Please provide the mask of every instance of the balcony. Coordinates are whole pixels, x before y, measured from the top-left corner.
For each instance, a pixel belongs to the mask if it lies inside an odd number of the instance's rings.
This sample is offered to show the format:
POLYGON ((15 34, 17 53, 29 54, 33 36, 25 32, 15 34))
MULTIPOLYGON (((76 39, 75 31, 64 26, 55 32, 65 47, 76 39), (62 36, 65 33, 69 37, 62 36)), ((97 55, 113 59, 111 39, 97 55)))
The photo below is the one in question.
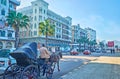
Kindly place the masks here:
POLYGON ((9 1, 17 5, 18 7, 20 4, 20 0, 11 0, 9 1))
POLYGON ((6 30, 2 29, 1 31, 0 29, 0 40, 15 40, 15 32, 10 30, 6 30))
POLYGON ((14 40, 15 42, 15 37, 1 37, 0 35, 0 40, 9 40, 7 41, 11 40, 14 40))

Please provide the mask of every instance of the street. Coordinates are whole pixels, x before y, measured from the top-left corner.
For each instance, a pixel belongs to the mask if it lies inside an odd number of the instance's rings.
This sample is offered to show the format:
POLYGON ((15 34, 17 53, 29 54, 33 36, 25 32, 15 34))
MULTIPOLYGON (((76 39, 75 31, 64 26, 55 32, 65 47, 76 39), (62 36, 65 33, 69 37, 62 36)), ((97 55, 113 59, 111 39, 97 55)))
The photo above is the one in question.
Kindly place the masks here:
POLYGON ((118 53, 114 54, 108 53, 93 53, 90 55, 85 55, 81 54, 76 56, 66 55, 64 55, 60 62, 60 72, 57 71, 57 65, 53 74, 53 79, 118 79, 118 75, 120 75, 118 70, 120 69, 120 65, 119 65, 120 63, 118 61, 120 60, 120 56, 119 58, 120 54, 118 53))
MULTIPOLYGON (((66 55, 66 56, 63 56, 63 59, 61 59, 60 67, 61 67, 61 71, 60 72, 57 71, 57 69, 55 71, 53 76, 53 79, 57 79, 59 78, 67 73, 70 72, 76 68, 80 67, 82 65, 88 63, 90 61, 97 59, 98 57, 102 55, 102 53, 92 53, 91 55, 83 55, 83 54, 79 54, 78 56, 75 56, 73 55, 72 57, 71 55, 66 55)), ((57 68, 57 67, 56 68, 57 68)))
POLYGON ((119 63, 120 59, 120 53, 111 54, 109 53, 105 53, 105 54, 101 56, 95 60, 89 62, 88 64, 81 66, 65 75, 60 78, 61 79, 119 79, 120 73, 119 68, 120 70, 120 61, 119 63))
MULTIPOLYGON (((55 79, 57 79, 71 71, 76 68, 80 66, 84 63, 88 62, 95 59, 101 55, 100 53, 93 53, 93 54, 89 56, 81 54, 77 56, 72 55, 74 56, 70 55, 64 55, 60 62, 60 69, 61 69, 59 73, 57 70, 57 65, 55 70, 54 72, 53 77, 55 79)), ((0 78, 2 79, 2 75, 0 78)))
POLYGON ((120 29, 120 18, 119 20, 120 14, 120 0, 63 0, 0 0, 0 79, 39 79, 78 79, 120 79, 120 29))

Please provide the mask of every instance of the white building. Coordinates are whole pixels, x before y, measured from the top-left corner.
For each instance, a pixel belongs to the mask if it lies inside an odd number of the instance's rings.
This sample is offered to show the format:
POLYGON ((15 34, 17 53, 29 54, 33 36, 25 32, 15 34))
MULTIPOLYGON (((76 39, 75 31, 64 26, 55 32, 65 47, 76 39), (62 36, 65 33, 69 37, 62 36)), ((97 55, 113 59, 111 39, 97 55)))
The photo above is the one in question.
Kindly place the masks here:
POLYGON ((16 9, 16 6, 20 5, 20 2, 16 0, 0 0, 0 49, 5 48, 10 48, 14 47, 15 41, 15 34, 14 30, 10 27, 9 28, 6 22, 6 17, 8 14, 8 12, 12 10, 13 11, 17 10, 16 9))
POLYGON ((85 29, 87 32, 87 37, 89 40, 90 41, 96 40, 96 31, 91 28, 85 28, 85 29))
POLYGON ((120 41, 114 40, 114 46, 118 46, 119 49, 120 47, 120 41))
MULTIPOLYGON (((87 37, 87 33, 85 29, 81 28, 79 24, 77 25, 73 25, 72 28, 72 42, 71 46, 72 44, 72 49, 77 49, 78 50, 80 45, 79 44, 78 40, 82 38, 83 37, 87 37)), ((83 49, 82 43, 80 48, 83 49)))
POLYGON ((80 25, 72 25, 72 43, 77 43, 77 40, 80 39, 80 25))
POLYGON ((17 11, 20 12, 28 16, 29 16, 30 20, 31 20, 30 23, 30 27, 29 31, 27 31, 23 29, 21 29, 21 40, 22 44, 24 42, 29 42, 34 41, 38 42, 45 43, 44 37, 46 36, 39 36, 38 27, 39 25, 38 24, 46 19, 49 19, 51 23, 55 25, 56 26, 55 29, 55 35, 50 37, 49 36, 48 45, 50 47, 55 47, 56 50, 67 50, 69 49, 69 45, 71 41, 71 30, 72 18, 68 16, 67 17, 63 17, 52 11, 48 9, 49 4, 43 0, 37 0, 30 3, 33 5, 26 7, 23 8, 17 11))

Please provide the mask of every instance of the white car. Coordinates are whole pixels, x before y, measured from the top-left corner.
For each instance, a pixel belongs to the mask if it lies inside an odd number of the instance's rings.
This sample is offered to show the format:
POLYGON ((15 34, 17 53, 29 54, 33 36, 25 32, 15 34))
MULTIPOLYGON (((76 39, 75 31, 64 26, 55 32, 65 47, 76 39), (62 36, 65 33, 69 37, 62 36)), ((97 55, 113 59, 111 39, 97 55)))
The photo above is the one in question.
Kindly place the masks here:
POLYGON ((5 70, 10 64, 15 63, 16 63, 16 60, 9 55, 9 53, 14 51, 16 49, 14 48, 10 49, 1 49, 0 52, 0 70, 5 70))

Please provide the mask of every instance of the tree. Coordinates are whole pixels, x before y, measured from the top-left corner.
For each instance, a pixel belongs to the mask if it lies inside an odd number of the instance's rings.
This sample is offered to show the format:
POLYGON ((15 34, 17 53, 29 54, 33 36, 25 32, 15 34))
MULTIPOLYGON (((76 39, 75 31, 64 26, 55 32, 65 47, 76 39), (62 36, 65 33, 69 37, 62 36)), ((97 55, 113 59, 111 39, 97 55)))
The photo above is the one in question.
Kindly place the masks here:
POLYGON ((78 39, 77 41, 79 44, 79 49, 81 52, 81 44, 85 42, 84 41, 82 38, 78 39))
POLYGON ((83 42, 84 45, 84 50, 85 48, 85 44, 88 43, 89 39, 88 41, 87 37, 83 37, 77 40, 79 41, 77 41, 80 45, 80 47, 83 42))
POLYGON ((91 49, 92 44, 93 46, 93 41, 89 41, 89 43, 88 43, 90 46, 90 51, 91 49))
POLYGON ((21 14, 23 13, 18 13, 14 11, 10 11, 7 17, 8 24, 14 28, 15 32, 15 37, 16 39, 15 46, 17 49, 19 42, 19 29, 22 28, 26 28, 27 29, 29 25, 29 17, 25 15, 21 14))
POLYGON ((95 48, 96 43, 97 44, 96 40, 93 40, 94 50, 95 48))
POLYGON ((87 37, 83 37, 84 49, 86 49, 86 44, 90 43, 89 42, 89 39, 87 37))
POLYGON ((93 45, 95 50, 96 40, 91 40, 93 41, 89 41, 90 49, 91 51, 91 45, 93 48, 93 45))
POLYGON ((45 38, 46 42, 45 43, 47 48, 48 35, 49 36, 53 36, 55 32, 55 25, 51 24, 49 19, 45 20, 44 22, 40 22, 39 25, 39 35, 45 35, 45 38))
POLYGON ((104 45, 105 46, 103 42, 100 42, 99 44, 102 49, 103 49, 104 45))
POLYGON ((114 47, 118 49, 119 46, 118 45, 114 45, 116 46, 114 47))

